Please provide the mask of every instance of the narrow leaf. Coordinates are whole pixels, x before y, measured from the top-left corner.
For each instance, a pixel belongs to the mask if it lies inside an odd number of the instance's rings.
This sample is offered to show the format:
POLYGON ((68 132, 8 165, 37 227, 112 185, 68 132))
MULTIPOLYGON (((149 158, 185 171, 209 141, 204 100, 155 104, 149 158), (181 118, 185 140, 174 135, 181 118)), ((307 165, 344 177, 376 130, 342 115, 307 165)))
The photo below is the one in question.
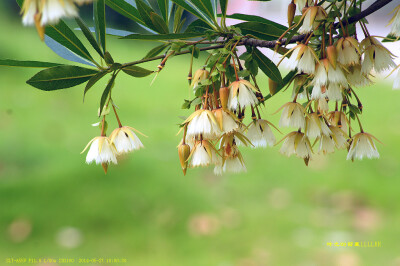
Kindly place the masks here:
POLYGON ((256 48, 254 51, 253 57, 257 62, 260 69, 270 78, 274 81, 278 83, 282 83, 282 78, 279 70, 275 64, 267 57, 260 51, 256 48))
POLYGON ((184 39, 189 39, 204 36, 204 34, 202 33, 193 33, 187 32, 189 33, 179 33, 159 34, 132 34, 121 38, 124 39, 131 39, 150 40, 165 40, 184 39))
POLYGON ((67 88, 75 86, 80 84, 88 80, 93 76, 98 73, 98 71, 91 69, 75 66, 55 66, 57 67, 48 68, 39 72, 26 82, 33 87, 43 90, 49 91, 67 88))
POLYGON ((227 8, 228 2, 228 0, 220 0, 220 6, 221 12, 224 17, 226 17, 227 8))
POLYGON ((165 48, 169 46, 169 44, 162 44, 160 45, 155 47, 148 52, 143 59, 149 58, 159 55, 165 48))
POLYGON ((103 71, 101 72, 100 72, 90 78, 86 86, 84 91, 83 100, 85 99, 85 96, 89 89, 90 89, 102 78, 108 73, 107 71, 103 71))
POLYGON ((61 64, 48 62, 32 61, 23 61, 7 59, 0 59, 0 66, 18 67, 37 68, 45 68, 57 66, 63 65, 61 64))
POLYGON ((105 0, 97 0, 93 2, 94 13, 95 29, 97 41, 101 44, 104 54, 106 50, 106 30, 105 9, 105 0))
POLYGON ((246 14, 235 13, 235 14, 225 16, 228 18, 246 21, 251 22, 259 22, 264 24, 271 25, 275 27, 284 31, 287 30, 287 27, 285 26, 270 20, 264 18, 259 16, 254 15, 250 15, 246 14))
POLYGON ((143 25, 145 24, 139 13, 137 9, 128 3, 124 0, 106 0, 106 4, 111 8, 120 14, 138 23, 143 25))
POLYGON ((77 17, 76 20, 76 21, 86 38, 92 46, 101 57, 104 57, 104 55, 99 45, 92 34, 90 30, 85 23, 81 18, 77 17))
POLYGON ((285 31, 274 26, 258 22, 244 22, 235 25, 233 26, 240 28, 242 32, 244 35, 249 34, 254 36, 260 39, 270 41, 278 39, 284 32, 285 31))
POLYGON ((122 71, 129 75, 136 77, 144 77, 149 75, 153 73, 155 71, 148 70, 138 66, 130 66, 122 69, 122 71))

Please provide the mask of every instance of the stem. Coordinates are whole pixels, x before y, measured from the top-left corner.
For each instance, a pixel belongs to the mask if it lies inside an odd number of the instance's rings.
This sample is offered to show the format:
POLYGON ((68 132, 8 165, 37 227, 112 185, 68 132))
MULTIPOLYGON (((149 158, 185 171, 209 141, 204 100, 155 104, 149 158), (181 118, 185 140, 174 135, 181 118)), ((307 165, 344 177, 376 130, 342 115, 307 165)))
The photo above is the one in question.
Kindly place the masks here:
POLYGON ((358 115, 356 114, 354 115, 356 116, 360 129, 361 133, 364 133, 364 131, 360 120, 358 115))
POLYGON ((115 107, 113 103, 112 106, 118 123, 120 129, 122 126, 122 124, 121 123, 115 107))
POLYGON ((101 136, 104 137, 106 136, 105 131, 105 117, 106 117, 104 114, 102 121, 102 123, 101 136))

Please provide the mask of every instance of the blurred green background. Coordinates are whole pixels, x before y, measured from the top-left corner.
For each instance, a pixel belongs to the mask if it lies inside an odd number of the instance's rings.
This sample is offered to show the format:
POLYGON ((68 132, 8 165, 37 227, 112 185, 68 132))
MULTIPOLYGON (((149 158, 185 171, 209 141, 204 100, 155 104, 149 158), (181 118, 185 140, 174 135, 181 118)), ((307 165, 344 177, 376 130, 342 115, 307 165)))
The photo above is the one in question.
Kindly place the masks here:
MULTIPOLYGON (((39 70, 0 67, 0 265, 8 265, 6 258, 62 258, 75 259, 75 263, 65 265, 80 265, 79 258, 127 259, 127 263, 86 263, 85 265, 143 265, 240 266, 291 265, 305 266, 322 265, 356 266, 361 265, 400 265, 400 206, 400 168, 399 164, 400 134, 399 91, 392 91, 389 81, 356 90, 366 106, 362 117, 365 129, 380 139, 385 145, 377 144, 382 159, 348 162, 344 150, 324 157, 316 155, 307 168, 301 159, 285 157, 279 153, 279 147, 255 150, 248 148, 241 149, 249 171, 245 174, 214 176, 211 169, 189 169, 187 176, 182 176, 176 150, 179 116, 188 115, 188 111, 180 109, 184 99, 191 97, 186 78, 189 61, 188 55, 170 59, 151 87, 152 76, 138 80, 121 74, 114 90, 114 100, 119 107, 121 121, 145 133, 150 138, 141 138, 146 148, 127 156, 116 166, 110 166, 108 175, 104 175, 101 166, 85 165, 85 155, 79 154, 90 139, 99 134, 99 130, 90 124, 97 122, 97 108, 105 80, 90 91, 84 104, 82 102, 83 86, 54 92, 43 92, 26 85, 25 81, 39 70), (364 241, 381 241, 382 248, 327 247, 327 242, 359 242, 364 241)), ((39 40, 34 28, 23 27, 18 16, 3 1, 0 5, 0 58, 69 63, 56 55, 39 40)), ((139 60, 154 44, 109 38, 109 49, 117 62, 139 60)), ((288 91, 275 96, 267 105, 263 116, 277 124, 280 114, 272 115, 291 96, 288 91)), ((265 92, 267 88, 266 78, 262 77, 259 82, 265 92)), ((110 130, 117 126, 116 120, 110 119, 110 130)), ((53 263, 34 263, 31 265, 64 265, 53 263)), ((146 66, 155 70, 158 61, 146 66)), ((204 60, 200 59, 196 63, 199 67, 204 60)), ((275 131, 278 140, 283 136, 275 131)))

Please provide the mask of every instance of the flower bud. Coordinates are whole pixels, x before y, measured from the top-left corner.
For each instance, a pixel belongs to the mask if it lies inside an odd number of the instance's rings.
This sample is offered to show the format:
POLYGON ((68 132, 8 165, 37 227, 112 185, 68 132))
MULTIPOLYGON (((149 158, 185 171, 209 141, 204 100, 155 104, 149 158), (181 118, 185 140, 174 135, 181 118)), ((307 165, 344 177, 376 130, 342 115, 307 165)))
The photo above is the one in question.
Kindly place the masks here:
POLYGON ((288 9, 288 26, 290 27, 292 25, 295 15, 296 7, 296 3, 295 5, 293 1, 289 4, 288 9))
POLYGON ((278 83, 277 83, 271 79, 269 78, 268 80, 269 84, 269 88, 270 94, 271 96, 275 94, 278 86, 278 83))
POLYGON ((189 157, 190 153, 190 146, 187 144, 180 144, 178 147, 178 151, 180 162, 184 175, 186 175, 187 165, 188 167, 188 161, 187 161, 189 157))
POLYGON ((337 49, 332 45, 327 47, 327 56, 329 61, 334 68, 335 69, 336 69, 337 57, 337 49))
POLYGON ((221 87, 219 91, 219 94, 222 108, 225 109, 227 109, 228 100, 229 96, 229 88, 227 87, 221 87))
POLYGON ((108 167, 108 163, 103 163, 101 164, 105 173, 106 175, 107 173, 108 167))

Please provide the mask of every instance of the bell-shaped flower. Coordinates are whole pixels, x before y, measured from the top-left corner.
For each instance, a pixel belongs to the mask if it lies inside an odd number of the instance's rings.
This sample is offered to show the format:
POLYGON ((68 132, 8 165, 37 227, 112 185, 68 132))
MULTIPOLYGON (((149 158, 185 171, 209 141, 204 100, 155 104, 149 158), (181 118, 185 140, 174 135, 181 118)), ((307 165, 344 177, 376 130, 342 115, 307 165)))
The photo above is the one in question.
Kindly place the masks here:
POLYGON ((309 160, 312 156, 312 147, 310 142, 308 138, 304 134, 304 133, 298 131, 294 131, 285 136, 281 141, 284 141, 280 150, 281 153, 289 157, 294 154, 298 157, 301 158, 309 160))
POLYGON ((235 110, 239 107, 243 109, 244 108, 248 106, 255 105, 259 102, 255 94, 258 91, 257 88, 252 85, 249 81, 242 79, 241 80, 235 81, 231 83, 229 87, 230 91, 228 101, 228 106, 231 110, 235 110))
POLYGON ((303 129, 305 126, 305 108, 300 104, 296 102, 289 102, 285 104, 277 111, 277 112, 283 109, 279 123, 280 128, 281 127, 292 127, 298 129, 303 129))
POLYGON ((86 162, 89 164, 93 162, 97 164, 107 164, 113 162, 111 163, 117 164, 117 160, 116 157, 117 153, 116 149, 114 145, 108 137, 104 136, 99 136, 92 139, 81 153, 85 152, 89 147, 89 150, 86 157, 86 162))
POLYGON ((303 23, 299 30, 299 33, 304 34, 309 33, 317 27, 319 22, 317 22, 324 19, 328 16, 327 15, 323 7, 319 6, 310 6, 312 7, 308 7, 302 17, 303 19, 303 23))
POLYGON ((276 141, 275 137, 271 130, 270 125, 274 127, 276 126, 272 125, 273 124, 266 120, 260 119, 256 119, 258 120, 253 120, 248 127, 247 136, 248 139, 250 140, 254 147, 264 147, 271 146, 275 145, 276 141))
POLYGON ((352 65, 359 64, 361 55, 361 52, 358 41, 355 38, 351 37, 342 37, 337 41, 336 45, 338 62, 346 66, 352 65))
POLYGON ((348 152, 347 159, 347 160, 351 160, 358 159, 360 160, 366 157, 370 159, 375 158, 379 158, 379 154, 377 150, 376 146, 373 139, 377 140, 375 137, 368 133, 362 132, 353 136, 351 144, 348 152))
POLYGON ((288 61, 288 65, 289 69, 293 70, 297 68, 299 72, 302 72, 310 74, 314 74, 315 70, 315 66, 318 62, 318 58, 313 49, 310 47, 304 44, 300 44, 298 45, 292 49, 293 51, 288 61))
POLYGON ((221 130, 215 117, 212 111, 203 109, 199 109, 193 113, 185 120, 183 124, 188 123, 187 130, 187 137, 191 137, 198 136, 202 135, 203 138, 208 139, 212 139, 217 138, 221 135, 221 130))
POLYGON ((110 139, 113 144, 114 144, 118 154, 122 154, 130 152, 134 150, 138 150, 144 147, 142 143, 135 133, 133 132, 135 131, 143 135, 144 135, 135 129, 131 127, 127 126, 121 126, 123 127, 116 128, 110 135, 110 139))
POLYGON ((396 65, 393 60, 393 54, 385 47, 374 37, 366 37, 361 43, 361 45, 364 49, 364 59, 363 57, 361 72, 365 74, 368 74, 374 69, 376 73, 380 73, 391 68, 396 67, 396 65))

